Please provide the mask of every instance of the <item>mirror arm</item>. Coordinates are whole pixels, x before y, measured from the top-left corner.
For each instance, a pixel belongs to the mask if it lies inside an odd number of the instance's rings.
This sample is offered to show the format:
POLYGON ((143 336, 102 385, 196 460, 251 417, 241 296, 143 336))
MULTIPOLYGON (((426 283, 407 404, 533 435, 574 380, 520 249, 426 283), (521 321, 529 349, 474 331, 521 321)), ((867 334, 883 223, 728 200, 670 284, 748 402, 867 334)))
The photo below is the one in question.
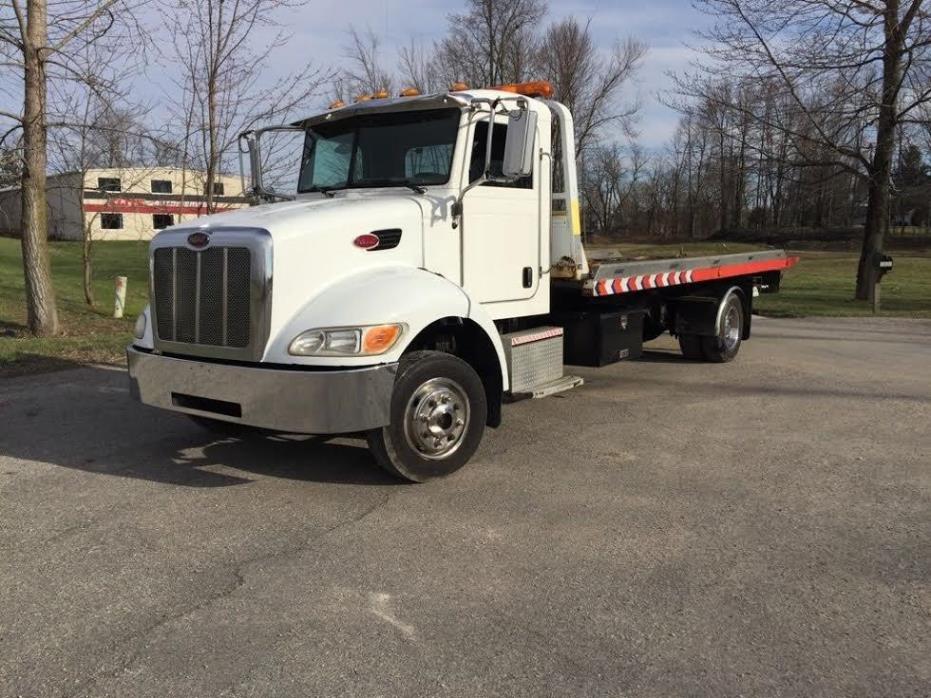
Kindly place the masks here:
POLYGON ((496 109, 503 99, 497 98, 493 100, 473 100, 473 106, 479 103, 487 103, 490 108, 490 117, 486 140, 485 162, 482 175, 461 190, 456 200, 451 206, 452 221, 451 225, 453 229, 457 229, 461 221, 463 210, 463 203, 465 194, 472 189, 483 184, 494 180, 490 175, 490 169, 492 150, 492 143, 496 109))
POLYGON ((240 163, 242 151, 242 144, 244 140, 249 156, 250 166, 251 186, 248 194, 259 202, 272 202, 276 200, 294 200, 296 196, 279 193, 264 187, 262 172, 261 148, 260 141, 263 134, 269 131, 305 131, 301 126, 275 126, 250 130, 243 132, 239 135, 240 145, 240 163))
POLYGON ((489 180, 491 176, 490 170, 495 119, 495 115, 500 99, 495 99, 490 106, 490 113, 489 122, 486 139, 486 148, 484 170, 484 177, 489 180))

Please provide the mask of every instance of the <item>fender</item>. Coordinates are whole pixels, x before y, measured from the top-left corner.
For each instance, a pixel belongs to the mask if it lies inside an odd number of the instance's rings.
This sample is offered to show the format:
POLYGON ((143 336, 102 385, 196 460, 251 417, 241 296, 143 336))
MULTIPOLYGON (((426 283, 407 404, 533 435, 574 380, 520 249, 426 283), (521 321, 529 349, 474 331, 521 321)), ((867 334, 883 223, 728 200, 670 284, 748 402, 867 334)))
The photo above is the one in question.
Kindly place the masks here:
POLYGON ((324 289, 298 311, 269 341, 262 362, 335 367, 369 366, 378 363, 390 363, 398 361, 410 343, 424 328, 438 320, 452 317, 469 318, 483 330, 495 347, 502 376, 502 386, 506 390, 509 386, 506 359, 499 334, 491 316, 460 287, 444 277, 415 267, 393 266, 371 269, 344 277, 324 289), (405 332, 396 346, 384 355, 355 357, 299 357, 288 354, 289 343, 300 333, 313 328, 373 325, 393 322, 406 324, 405 332))

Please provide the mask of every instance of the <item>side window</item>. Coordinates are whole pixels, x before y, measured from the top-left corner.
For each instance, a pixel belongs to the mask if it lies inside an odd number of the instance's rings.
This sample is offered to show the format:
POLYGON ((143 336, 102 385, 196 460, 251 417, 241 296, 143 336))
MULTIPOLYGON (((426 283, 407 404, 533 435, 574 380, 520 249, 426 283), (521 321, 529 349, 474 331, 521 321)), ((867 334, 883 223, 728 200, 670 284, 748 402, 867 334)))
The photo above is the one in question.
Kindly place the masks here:
MULTIPOLYGON (((470 161, 470 171, 469 176, 470 182, 477 180, 483 173, 487 143, 488 121, 481 121, 476 124, 475 128, 470 161)), ((490 168, 492 175, 501 177, 507 129, 506 123, 496 121, 494 128, 490 168)), ((481 186, 489 186, 528 189, 533 189, 533 179, 532 175, 510 182, 487 182, 481 186)))

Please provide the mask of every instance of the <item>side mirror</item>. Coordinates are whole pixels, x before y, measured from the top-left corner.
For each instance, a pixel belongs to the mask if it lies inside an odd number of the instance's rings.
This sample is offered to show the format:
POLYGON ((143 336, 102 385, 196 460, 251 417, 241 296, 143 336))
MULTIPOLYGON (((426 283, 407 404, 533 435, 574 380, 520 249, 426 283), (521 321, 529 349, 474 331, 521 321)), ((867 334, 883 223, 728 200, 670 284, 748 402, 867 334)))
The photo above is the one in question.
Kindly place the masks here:
POLYGON ((528 109, 519 109, 509 112, 502 167, 502 175, 508 179, 516 179, 531 175, 533 170, 534 140, 537 121, 537 113, 528 109))

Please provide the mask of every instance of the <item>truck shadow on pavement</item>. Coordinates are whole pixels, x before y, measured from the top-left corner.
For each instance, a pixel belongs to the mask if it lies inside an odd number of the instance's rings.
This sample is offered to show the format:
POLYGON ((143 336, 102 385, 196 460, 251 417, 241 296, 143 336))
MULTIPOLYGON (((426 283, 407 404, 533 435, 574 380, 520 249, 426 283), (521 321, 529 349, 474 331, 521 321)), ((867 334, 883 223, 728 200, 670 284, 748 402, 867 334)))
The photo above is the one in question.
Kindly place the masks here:
MULTIPOLYGON (((190 479, 180 484, 197 487, 242 484, 253 481, 246 474, 263 478, 268 477, 320 483, 389 486, 405 484, 378 467, 362 439, 349 439, 341 437, 335 443, 325 437, 259 436, 244 438, 225 438, 218 441, 208 434, 200 435, 195 432, 191 440, 194 445, 176 450, 171 459, 173 467, 187 470, 190 479), (225 482, 212 480, 218 475, 236 482, 225 482), (209 483, 200 481, 205 475, 209 475, 209 483), (195 445, 205 441, 207 445, 195 445)), ((159 468, 152 476, 163 471, 159 468)))
POLYGON ((390 486, 405 484, 378 468, 362 439, 250 435, 241 439, 215 436, 179 414, 164 412, 140 405, 130 397, 125 371, 113 368, 85 367, 0 380, 0 464, 12 466, 1 470, 28 468, 44 463, 75 470, 195 488, 225 487, 246 484, 267 478, 335 484, 390 486))

